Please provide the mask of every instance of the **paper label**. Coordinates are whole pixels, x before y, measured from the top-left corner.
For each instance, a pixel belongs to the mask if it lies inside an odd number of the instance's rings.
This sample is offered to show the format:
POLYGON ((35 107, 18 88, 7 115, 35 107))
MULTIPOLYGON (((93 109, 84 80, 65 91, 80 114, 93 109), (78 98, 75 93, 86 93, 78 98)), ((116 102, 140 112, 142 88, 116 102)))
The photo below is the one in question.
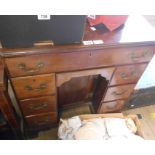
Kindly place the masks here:
POLYGON ((96 19, 96 15, 88 15, 88 17, 92 19, 96 19))
POLYGON ((93 41, 91 40, 87 40, 89 41, 83 41, 83 44, 86 45, 92 45, 93 43, 93 41))
POLYGON ((50 20, 50 15, 38 15, 38 20, 50 20))
POLYGON ((97 29, 94 27, 90 27, 91 30, 94 31, 97 29))
POLYGON ((104 43, 103 40, 93 40, 93 43, 96 44, 103 44, 104 43))

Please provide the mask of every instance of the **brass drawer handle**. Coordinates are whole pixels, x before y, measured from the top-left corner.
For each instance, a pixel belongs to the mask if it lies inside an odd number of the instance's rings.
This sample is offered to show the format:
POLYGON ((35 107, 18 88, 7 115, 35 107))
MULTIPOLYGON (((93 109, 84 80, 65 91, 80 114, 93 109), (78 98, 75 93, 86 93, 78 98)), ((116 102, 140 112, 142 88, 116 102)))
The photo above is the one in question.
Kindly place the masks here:
POLYGON ((25 90, 30 91, 41 91, 47 88, 47 84, 45 83, 41 84, 40 85, 40 86, 36 88, 32 88, 31 86, 27 85, 24 87, 25 90))
POLYGON ((130 56, 133 61, 136 59, 142 58, 146 56, 148 53, 148 51, 144 51, 140 56, 137 56, 135 52, 131 53, 131 56, 130 56))
POLYGON ((27 73, 33 73, 38 72, 46 65, 42 62, 40 62, 36 65, 35 69, 29 69, 25 66, 27 65, 23 63, 18 64, 17 67, 23 71, 27 73))
POLYGON ((30 104, 29 109, 32 110, 40 110, 48 107, 48 104, 46 103, 42 103, 38 105, 30 104))
POLYGON ((125 94, 127 91, 128 90, 124 90, 120 92, 115 91, 111 93, 114 95, 117 96, 125 94))
POLYGON ((126 79, 130 78, 130 77, 135 75, 136 73, 136 71, 132 71, 130 74, 124 73, 124 72, 120 74, 120 76, 122 79, 126 79))

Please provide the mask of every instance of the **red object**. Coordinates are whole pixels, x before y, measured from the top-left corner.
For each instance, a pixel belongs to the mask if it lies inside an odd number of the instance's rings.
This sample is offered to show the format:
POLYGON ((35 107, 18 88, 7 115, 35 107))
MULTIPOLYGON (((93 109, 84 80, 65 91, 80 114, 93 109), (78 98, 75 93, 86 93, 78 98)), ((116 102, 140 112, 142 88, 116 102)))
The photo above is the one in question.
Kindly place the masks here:
POLYGON ((123 24, 124 24, 128 17, 128 15, 97 15, 93 18, 88 17, 88 19, 90 26, 94 26, 98 24, 102 23, 111 31, 115 30, 117 28, 123 24))

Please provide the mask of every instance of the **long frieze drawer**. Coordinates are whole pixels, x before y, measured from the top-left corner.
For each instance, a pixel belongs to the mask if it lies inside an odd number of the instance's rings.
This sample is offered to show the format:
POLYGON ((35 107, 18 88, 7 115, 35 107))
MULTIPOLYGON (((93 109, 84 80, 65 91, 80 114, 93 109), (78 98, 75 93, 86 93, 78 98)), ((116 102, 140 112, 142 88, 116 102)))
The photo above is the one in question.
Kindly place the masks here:
POLYGON ((10 75, 13 77, 26 76, 31 75, 44 74, 54 72, 59 72, 70 71, 86 69, 91 69, 99 67, 104 67, 116 65, 126 64, 130 64, 142 62, 149 62, 150 60, 153 56, 155 52, 155 46, 138 46, 134 47, 125 47, 105 48, 98 50, 94 48, 91 49, 86 51, 77 51, 72 52, 71 49, 67 52, 62 53, 58 51, 57 53, 44 54, 32 55, 22 57, 10 58, 6 58, 5 61, 7 67, 10 75))
POLYGON ((117 101, 107 102, 102 103, 100 110, 99 108, 99 113, 115 112, 120 112, 123 108, 125 101, 123 100, 115 100, 117 101))
POLYGON ((55 113, 49 113, 45 114, 37 115, 26 117, 25 118, 26 122, 29 127, 38 127, 39 128, 43 126, 52 125, 53 123, 57 123, 57 114, 55 113))
POLYGON ((24 116, 35 115, 43 113, 52 112, 57 112, 56 100, 56 96, 46 96, 44 97, 39 97, 30 99, 20 100, 20 106, 23 112, 24 116))
POLYGON ((137 82, 144 71, 147 65, 147 63, 143 64, 138 64, 125 66, 117 67, 111 82, 110 81, 110 86, 115 85, 123 84, 132 83, 137 83, 137 82))
POLYGON ((11 79, 16 95, 18 99, 27 99, 33 97, 48 95, 51 95, 55 94, 56 90, 55 85, 55 74, 47 74, 45 75, 30 76, 26 77, 16 78, 11 79))
POLYGON ((124 99, 128 98, 133 91, 133 90, 135 86, 135 84, 129 84, 131 85, 126 85, 114 87, 109 87, 104 98, 103 98, 102 102, 111 101, 119 99, 124 99))

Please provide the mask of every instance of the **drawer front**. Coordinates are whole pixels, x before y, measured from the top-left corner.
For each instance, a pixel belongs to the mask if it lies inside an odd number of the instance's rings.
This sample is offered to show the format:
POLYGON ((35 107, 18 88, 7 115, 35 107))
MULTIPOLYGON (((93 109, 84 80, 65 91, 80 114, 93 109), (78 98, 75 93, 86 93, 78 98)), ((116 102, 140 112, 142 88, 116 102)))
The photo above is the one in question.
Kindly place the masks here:
POLYGON ((114 85, 123 84, 133 83, 137 83, 137 82, 144 71, 147 65, 147 63, 145 64, 138 64, 125 66, 117 67, 111 82, 110 81, 110 86, 114 85))
POLYGON ((56 77, 57 81, 56 85, 59 87, 64 83, 72 79, 73 78, 84 76, 87 76, 100 75, 106 78, 106 80, 110 80, 115 69, 115 67, 107 67, 109 68, 98 69, 94 69, 82 71, 69 72, 65 73, 60 73, 56 74, 56 77))
POLYGON ((123 100, 117 100, 115 101, 102 103, 102 105, 99 111, 99 113, 116 112, 120 112, 122 109, 124 105, 125 101, 123 100))
POLYGON ((45 74, 47 75, 30 76, 26 77, 16 78, 11 79, 15 92, 19 100, 20 99, 25 99, 33 97, 48 95, 52 95, 55 94, 56 90, 55 85, 55 74, 45 74))
POLYGON ((65 53, 59 53, 61 52, 48 54, 35 55, 31 55, 23 57, 9 58, 4 59, 11 77, 27 76, 29 75, 44 74, 54 72, 72 71, 76 70, 87 69, 92 69, 98 67, 103 67, 116 65, 121 64, 130 64, 138 62, 149 62, 150 60, 153 56, 155 52, 155 46, 142 46, 138 47, 130 47, 108 48, 97 50, 93 48, 91 49, 93 50, 78 52, 74 51, 74 52, 70 51, 65 53))
POLYGON ((129 84, 131 85, 126 85, 122 86, 112 87, 108 88, 108 89, 106 93, 105 98, 101 101, 103 102, 115 100, 120 99, 125 99, 129 97, 133 90, 135 86, 134 84, 129 84))
POLYGON ((38 128, 43 126, 52 125, 53 123, 57 123, 57 117, 56 113, 47 113, 49 114, 36 115, 28 117, 25 118, 26 121, 29 127, 38 127, 38 128))
POLYGON ((56 102, 56 96, 46 96, 44 97, 33 98, 31 99, 20 100, 20 105, 22 109, 24 115, 26 116, 39 114, 44 113, 51 112, 55 112, 57 111, 56 102))

